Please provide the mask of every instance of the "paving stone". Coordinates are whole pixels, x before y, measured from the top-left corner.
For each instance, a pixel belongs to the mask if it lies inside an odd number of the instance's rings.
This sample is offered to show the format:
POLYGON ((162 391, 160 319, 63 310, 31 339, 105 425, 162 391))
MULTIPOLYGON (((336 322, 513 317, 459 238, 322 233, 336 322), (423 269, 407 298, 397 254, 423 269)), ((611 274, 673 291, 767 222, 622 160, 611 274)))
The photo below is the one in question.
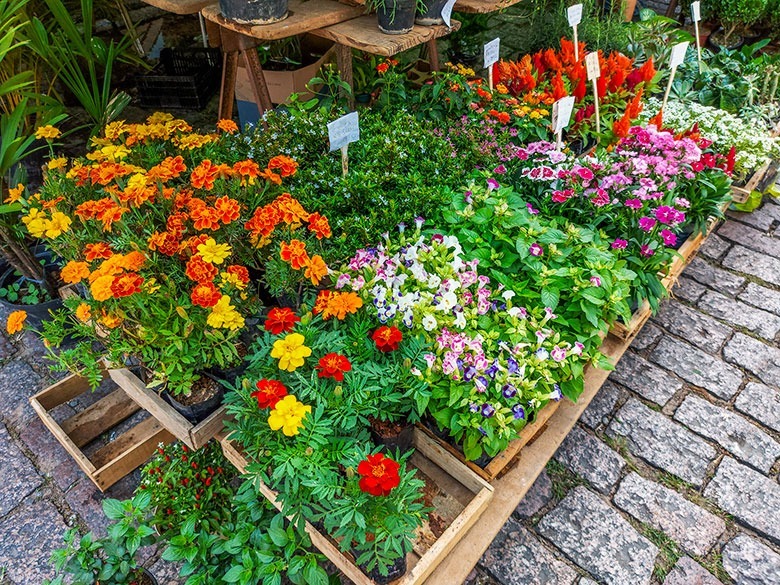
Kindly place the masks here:
POLYGON ((736 326, 744 328, 766 339, 774 339, 780 331, 780 317, 768 312, 725 296, 714 291, 709 291, 698 301, 698 307, 709 314, 722 319, 736 326))
POLYGON ((602 441, 578 427, 574 427, 568 435, 554 456, 571 471, 587 480, 599 491, 606 494, 610 492, 619 480, 626 463, 624 459, 602 441))
POLYGON ((148 569, 155 577, 160 585, 182 585, 186 579, 179 577, 179 571, 182 563, 172 563, 160 559, 150 567, 148 569))
POLYGON ((730 242, 720 237, 722 226, 717 234, 711 234, 704 242, 699 251, 699 253, 708 258, 717 260, 728 250, 731 245, 730 242))
POLYGON ((607 424, 609 416, 612 412, 621 395, 621 390, 608 379, 602 386, 587 408, 580 417, 580 421, 593 430, 602 424, 607 424))
MULTIPOLYGON (((10 358, 16 353, 16 349, 9 339, 3 334, 0 338, 0 361, 4 361, 10 358)), ((7 320, 3 317, 0 321, 4 324, 7 320)))
POLYGON ((780 260, 767 256, 761 254, 747 248, 740 246, 734 246, 725 257, 722 263, 725 267, 754 276, 768 283, 775 285, 780 285, 780 260))
POLYGON ((767 546, 754 538, 744 535, 738 535, 724 547, 722 554, 723 564, 726 571, 734 580, 737 585, 780 585, 780 555, 775 552, 767 546))
POLYGON ((728 217, 751 226, 763 232, 768 231, 775 219, 772 213, 769 213, 771 206, 764 205, 762 208, 748 213, 729 210, 727 214, 728 217))
POLYGON ((33 417, 20 432, 19 436, 22 441, 35 457, 36 466, 41 473, 52 478, 61 490, 66 490, 79 479, 83 477, 83 474, 71 457, 46 427, 38 417, 33 417))
POLYGON ((132 497, 133 493, 139 484, 139 472, 135 471, 117 482, 102 494, 89 478, 82 476, 65 494, 65 499, 71 509, 83 519, 88 528, 98 536, 105 536, 106 528, 110 521, 103 512, 102 503, 107 497, 122 500, 132 497))
POLYGON ((535 536, 513 519, 509 519, 490 546, 480 561, 502 585, 572 585, 577 577, 577 573, 562 561, 557 559, 553 555, 535 536))
POLYGON ((9 363, 0 369, 0 395, 4 396, 0 404, 0 418, 4 418, 6 423, 15 428, 21 428, 24 422, 36 415, 29 403, 29 397, 39 390, 42 385, 42 379, 26 363, 17 360, 9 363))
POLYGON ((667 576, 663 585, 723 585, 721 581, 719 580, 689 557, 683 556, 678 560, 673 569, 667 576))
POLYGON ((780 385, 780 350, 741 333, 737 332, 723 349, 724 358, 730 362, 745 368, 765 383, 776 386, 780 385))
POLYGON ((59 512, 52 503, 42 498, 19 508, 0 522, 0 567, 5 567, 9 578, 20 585, 40 585, 44 579, 53 577, 53 569, 49 561, 52 551, 63 546, 62 537, 67 528, 59 512))
POLYGON ((681 276, 671 291, 671 297, 691 303, 696 303, 707 289, 704 285, 700 284, 694 280, 685 276, 681 276))
POLYGON ((613 502, 620 508, 641 522, 662 531, 690 553, 699 556, 706 556, 725 530, 726 526, 723 520, 686 499, 676 492, 652 481, 646 479, 635 473, 631 473, 622 480, 613 502))
POLYGON ((631 347, 636 350, 644 350, 651 346, 663 333, 660 329, 651 323, 648 323, 644 326, 643 326, 638 334, 631 344, 631 347))
MULTIPOLYGON (((674 300, 671 300, 662 304, 658 313, 653 319, 668 331, 680 337, 690 343, 710 353, 717 353, 731 334, 731 330, 714 319, 695 310, 687 307, 674 300)), ((703 296, 707 298, 710 294, 718 294, 708 290, 703 296)), ((780 317, 777 322, 780 324, 780 317)))
POLYGON ((780 390, 773 388, 754 382, 749 382, 738 396, 734 406, 742 412, 752 417, 775 431, 780 432, 780 390))
POLYGON ((515 512, 520 518, 529 519, 537 513, 551 501, 553 497, 552 488, 552 483, 545 469, 543 470, 517 507, 515 512))
POLYGON ((771 312, 780 316, 780 291, 767 288, 751 282, 749 283, 744 291, 738 295, 738 299, 754 306, 771 312))
POLYGON ((718 229, 718 234, 755 251, 772 256, 776 258, 780 258, 780 240, 744 224, 734 221, 727 221, 718 229))
POLYGON ((598 583, 588 578, 584 577, 579 581, 578 585, 598 585, 598 583))
POLYGON ((28 495, 35 491, 43 482, 32 463, 12 440, 5 426, 0 424, 0 477, 0 517, 4 516, 20 503, 28 495))
MULTIPOLYGON (((645 398, 662 406, 678 391, 683 387, 683 382, 672 374, 650 363, 643 358, 631 352, 626 352, 619 362, 615 370, 611 373, 610 378, 632 390, 645 398)), ((664 339, 659 343, 664 343, 664 339)))
POLYGON ((543 517, 538 526, 538 531, 560 549, 579 566, 585 569, 599 581, 612 585, 639 585, 650 583, 653 568, 658 549, 630 525, 617 511, 588 489, 581 486, 572 489, 556 508, 543 517))
POLYGON ((725 457, 720 464, 715 475, 704 492, 705 497, 713 500, 724 510, 749 527, 775 541, 780 543, 780 485, 775 481, 729 457, 725 457))
MULTIPOLYGON (((694 258, 685 269, 685 275, 700 283, 720 292, 733 296, 737 294, 746 281, 743 277, 735 275, 712 265, 700 258, 694 258)), ((734 248, 729 253, 727 257, 734 253, 734 248)), ((735 268, 729 265, 728 268, 735 268)), ((728 265, 724 261, 724 266, 728 265)))
POLYGON ((671 338, 664 338, 659 342, 649 359, 675 373, 690 383, 703 388, 709 391, 720 398, 729 399, 736 393, 742 382, 743 375, 738 369, 690 345, 671 338))
POLYGON ((740 459, 759 470, 767 474, 780 454, 780 444, 758 427, 737 414, 695 395, 688 395, 675 413, 674 418, 699 434, 711 439, 740 459))
POLYGON ((630 452, 651 464, 667 471, 698 487, 703 483, 709 463, 717 456, 716 451, 702 439, 680 425, 669 419, 661 413, 651 409, 633 397, 619 410, 606 430, 608 435, 626 437, 630 452))

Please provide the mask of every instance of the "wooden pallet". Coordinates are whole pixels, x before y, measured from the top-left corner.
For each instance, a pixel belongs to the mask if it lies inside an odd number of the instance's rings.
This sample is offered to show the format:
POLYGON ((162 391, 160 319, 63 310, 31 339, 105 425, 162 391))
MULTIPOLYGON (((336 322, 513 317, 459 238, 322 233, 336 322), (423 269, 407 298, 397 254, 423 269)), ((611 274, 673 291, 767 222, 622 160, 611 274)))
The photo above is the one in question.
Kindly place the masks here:
POLYGON ((153 418, 147 418, 121 434, 89 456, 81 449, 140 410, 139 406, 121 389, 117 388, 93 404, 60 423, 56 421, 52 413, 55 408, 91 391, 87 378, 71 375, 45 389, 30 398, 30 403, 46 427, 62 445, 88 477, 89 477, 102 492, 149 459, 159 443, 171 443, 175 438, 153 418))
MULTIPOLYGON (((425 434, 416 430, 414 439, 416 451, 410 461, 428 481, 433 481, 450 505, 455 504, 460 511, 452 520, 442 534, 437 538, 428 530, 418 531, 413 550, 407 557, 408 570, 404 576, 394 581, 390 585, 421 585, 449 555, 458 542, 486 511, 493 496, 493 488, 425 434)), ((316 547, 342 572, 356 585, 377 585, 355 563, 351 555, 341 551, 334 541, 307 522, 306 529, 316 547)), ((243 473, 246 469, 248 462, 236 444, 225 436, 221 442, 226 457, 243 473)), ((260 490, 277 508, 281 509, 274 491, 260 482, 260 490)))
POLYGON ((224 429, 224 422, 228 417, 224 406, 221 406, 204 420, 197 424, 193 424, 178 412, 157 393, 149 389, 136 375, 126 368, 109 369, 109 374, 116 384, 125 391, 132 400, 148 412, 165 428, 177 438, 192 449, 199 449, 224 429))
POLYGON ((741 186, 733 185, 731 186, 733 202, 738 204, 745 203, 753 192, 757 190, 763 192, 769 185, 762 186, 765 178, 771 174, 772 178, 776 176, 777 167, 774 161, 768 160, 764 165, 754 172, 745 184, 741 186))

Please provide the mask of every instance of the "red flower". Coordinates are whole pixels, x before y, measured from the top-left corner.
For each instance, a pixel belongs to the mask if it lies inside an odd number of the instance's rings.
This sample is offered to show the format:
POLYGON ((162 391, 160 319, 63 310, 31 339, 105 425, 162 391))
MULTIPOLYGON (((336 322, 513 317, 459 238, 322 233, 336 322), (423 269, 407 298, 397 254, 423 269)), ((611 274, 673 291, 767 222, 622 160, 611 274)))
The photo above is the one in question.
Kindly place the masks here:
POLYGON ((269 311, 268 316, 264 325, 265 330, 275 335, 282 333, 286 333, 292 330, 296 323, 300 321, 300 317, 295 314, 290 308, 284 307, 283 308, 275 307, 269 311))
POLYGON ((216 288, 214 284, 210 282, 196 284, 191 293, 190 298, 193 304, 206 308, 214 307, 221 298, 222 294, 220 290, 216 288))
POLYGON ((362 476, 359 482, 359 488, 364 492, 376 496, 384 496, 389 494, 400 482, 399 471, 400 465, 393 460, 386 457, 381 453, 368 455, 365 460, 361 461, 357 468, 357 472, 362 476))
POLYGON ((257 382, 257 391, 251 393, 251 396, 257 398, 259 409, 274 408, 279 401, 287 395, 287 389, 280 381, 271 379, 262 379, 257 382))
POLYGON ((314 368, 318 370, 318 376, 321 378, 331 378, 339 382, 344 381, 344 373, 352 369, 351 364, 346 356, 336 353, 328 353, 320 359, 317 366, 314 368))
POLYGON ((394 326, 382 326, 373 333, 372 338, 376 345, 377 349, 383 352, 389 352, 397 350, 399 345, 403 338, 402 332, 394 326))
POLYGON ((145 279, 136 273, 127 273, 115 277, 110 287, 112 293, 115 298, 119 298, 132 295, 141 291, 141 286, 145 279))

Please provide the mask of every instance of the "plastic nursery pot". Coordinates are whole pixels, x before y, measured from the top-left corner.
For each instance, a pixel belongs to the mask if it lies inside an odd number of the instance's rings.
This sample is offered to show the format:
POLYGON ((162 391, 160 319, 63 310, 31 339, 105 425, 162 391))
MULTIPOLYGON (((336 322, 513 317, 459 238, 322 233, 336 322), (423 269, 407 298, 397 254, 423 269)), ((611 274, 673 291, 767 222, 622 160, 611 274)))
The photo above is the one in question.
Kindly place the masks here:
POLYGON ((447 0, 426 0, 425 4, 427 8, 423 11, 418 13, 415 19, 416 24, 427 26, 444 24, 444 21, 441 16, 442 10, 447 2, 447 0))
MULTIPOLYGON (((209 393, 208 397, 203 400, 192 402, 183 398, 175 398, 169 391, 163 391, 162 395, 168 403, 191 423, 196 424, 203 420, 220 407, 225 391, 224 386, 213 376, 205 372, 201 372, 201 380, 208 380, 214 383, 214 393, 209 393)), ((204 383, 199 380, 194 384, 204 383)))
POLYGON ((134 581, 129 585, 159 585, 158 581, 152 573, 145 569, 142 569, 142 574, 140 578, 134 581))
POLYGON ((378 26, 381 31, 386 34, 396 35, 408 33, 413 29, 416 10, 416 0, 382 0, 382 3, 378 5, 377 10, 378 26))
POLYGON ((409 450, 412 446, 414 430, 414 426, 410 424, 396 423, 388 421, 384 421, 371 417, 370 420, 371 427, 370 434, 375 443, 382 445, 390 452, 400 451, 405 452, 409 450))
POLYGON ((405 556, 397 559, 388 569, 388 574, 384 576, 380 574, 378 567, 374 567, 372 571, 367 571, 361 567, 362 570, 378 585, 386 585, 406 574, 407 570, 407 561, 405 556))
POLYGON ((220 10, 224 18, 244 24, 265 25, 274 23, 285 19, 288 15, 288 0, 219 0, 220 10))
POLYGON ((743 36, 738 34, 733 34, 729 40, 728 44, 725 44, 724 39, 725 32, 722 27, 719 26, 712 31, 707 40, 707 44, 709 48, 718 53, 721 49, 736 50, 740 48, 745 44, 745 40, 743 36))
MULTIPOLYGON (((2 306, 9 312, 24 310, 27 314, 27 323, 36 328, 40 328, 42 322, 51 319, 50 311, 56 310, 62 308, 62 301, 59 297, 49 301, 32 305, 16 304, 0 298, 0 306, 2 306)), ((3 262, 0 266, 0 288, 9 286, 19 280, 23 280, 27 282, 39 282, 16 276, 14 268, 9 266, 3 262)), ((45 261, 45 269, 48 273, 60 267, 55 261, 52 253, 48 251, 35 253, 36 259, 45 261)))

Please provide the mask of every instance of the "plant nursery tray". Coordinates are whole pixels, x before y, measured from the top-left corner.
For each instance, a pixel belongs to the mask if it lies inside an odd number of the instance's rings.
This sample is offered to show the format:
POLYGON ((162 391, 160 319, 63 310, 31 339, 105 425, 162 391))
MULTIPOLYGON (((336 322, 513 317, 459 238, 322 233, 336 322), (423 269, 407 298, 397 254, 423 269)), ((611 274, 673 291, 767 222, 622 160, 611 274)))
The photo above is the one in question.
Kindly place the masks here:
POLYGON ((113 429, 140 410, 139 406, 120 388, 116 387, 105 396, 68 418, 58 422, 53 412, 57 407, 91 391, 88 380, 75 374, 69 376, 43 390, 30 398, 30 403, 44 424, 98 488, 103 491, 147 461, 159 444, 172 442, 175 438, 153 418, 148 417, 120 434, 88 456, 83 449, 97 438, 113 429))
MULTIPOLYGON (((418 585, 426 582, 427 578, 449 555, 458 542, 486 511, 494 493, 493 488, 424 433, 416 429, 414 439, 416 450, 411 459, 412 465, 418 469, 418 474, 426 483, 426 503, 434 508, 436 529, 427 521, 417 532, 413 551, 407 557, 408 570, 404 576, 392 582, 391 585, 418 585)), ((375 581, 371 579, 356 565, 352 556, 341 551, 335 541, 307 522, 306 529, 316 547, 345 575, 357 585, 375 585, 375 581)), ((248 462, 236 443, 225 437, 220 440, 226 457, 243 473, 248 462)), ((260 483, 260 491, 278 508, 275 491, 260 483)), ((448 585, 461 581, 449 580, 448 585)))
POLYGON ((194 424, 189 421, 164 400, 157 392, 146 387, 142 380, 132 372, 124 367, 119 369, 109 369, 109 374, 116 384, 125 391, 132 400, 148 412, 166 429, 189 447, 193 449, 198 449, 204 445, 224 428, 224 422, 228 417, 224 406, 221 406, 200 423, 194 424))
POLYGON ((777 168, 775 161, 769 160, 764 165, 754 172, 745 184, 741 186, 733 185, 731 186, 733 201, 735 203, 745 203, 748 199, 753 191, 763 191, 770 186, 767 182, 776 176, 777 168), (767 177, 767 181, 764 180, 767 177))

